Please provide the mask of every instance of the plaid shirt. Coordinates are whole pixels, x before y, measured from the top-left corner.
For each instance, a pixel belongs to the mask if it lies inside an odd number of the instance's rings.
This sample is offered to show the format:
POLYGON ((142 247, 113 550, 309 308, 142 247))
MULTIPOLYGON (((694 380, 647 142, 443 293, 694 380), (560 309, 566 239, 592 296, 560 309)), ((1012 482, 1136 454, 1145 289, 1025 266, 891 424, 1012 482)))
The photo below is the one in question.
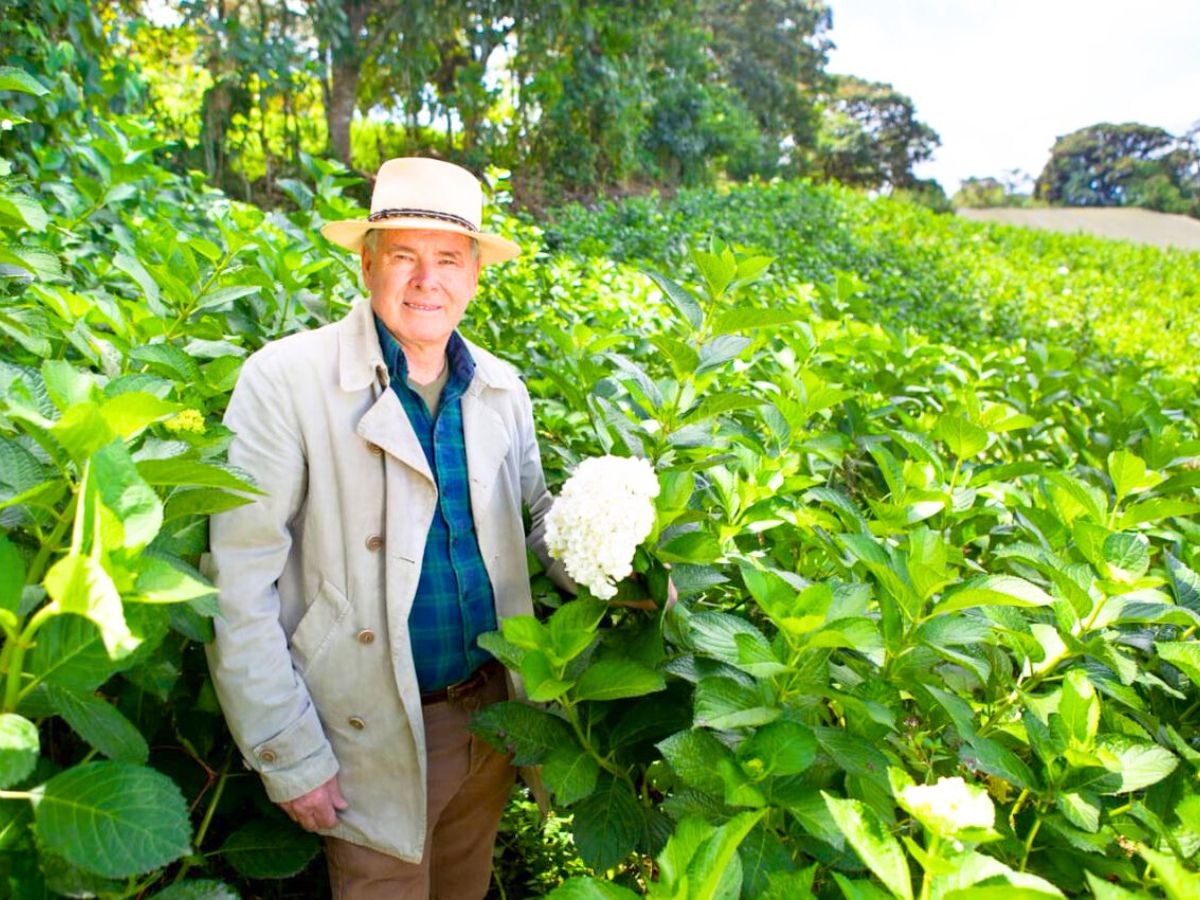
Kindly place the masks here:
POLYGON ((439 496, 425 545, 417 590, 408 621, 420 689, 424 694, 463 680, 492 656, 476 644, 479 635, 497 628, 492 587, 478 545, 470 503, 467 464, 460 399, 474 376, 475 363, 461 337, 454 331, 447 347, 449 375, 434 417, 421 397, 407 385, 407 362, 399 344, 376 315, 375 322, 392 387, 402 403, 433 473, 439 496))

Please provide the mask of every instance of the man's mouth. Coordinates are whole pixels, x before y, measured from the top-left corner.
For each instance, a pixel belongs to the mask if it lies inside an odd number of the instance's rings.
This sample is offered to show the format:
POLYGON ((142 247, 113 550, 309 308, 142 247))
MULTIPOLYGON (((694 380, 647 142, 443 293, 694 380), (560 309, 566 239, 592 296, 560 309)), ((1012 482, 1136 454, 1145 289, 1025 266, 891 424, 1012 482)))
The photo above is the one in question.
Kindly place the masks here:
POLYGON ((436 305, 429 305, 421 304, 405 301, 404 305, 408 308, 418 311, 429 312, 441 310, 441 307, 436 305))

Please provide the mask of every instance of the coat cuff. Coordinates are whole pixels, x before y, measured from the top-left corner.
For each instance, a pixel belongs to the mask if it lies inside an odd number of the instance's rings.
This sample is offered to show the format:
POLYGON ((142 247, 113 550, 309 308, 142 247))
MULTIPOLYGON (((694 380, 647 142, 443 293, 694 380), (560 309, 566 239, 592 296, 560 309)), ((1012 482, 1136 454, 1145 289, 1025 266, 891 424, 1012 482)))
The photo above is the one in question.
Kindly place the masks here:
POLYGON ((253 759, 247 763, 260 773, 268 796, 275 803, 287 802, 303 795, 324 784, 338 772, 339 766, 313 706, 309 706, 303 715, 276 736, 253 747, 253 759))

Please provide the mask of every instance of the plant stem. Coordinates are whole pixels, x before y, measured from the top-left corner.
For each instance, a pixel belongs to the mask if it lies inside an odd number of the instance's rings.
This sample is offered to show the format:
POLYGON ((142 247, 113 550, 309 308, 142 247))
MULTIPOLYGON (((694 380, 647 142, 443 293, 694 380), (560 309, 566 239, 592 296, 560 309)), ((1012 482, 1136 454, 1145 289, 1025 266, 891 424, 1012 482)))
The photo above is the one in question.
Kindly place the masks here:
MULTIPOLYGON (((919 900, 930 900, 934 875, 930 870, 926 869, 923 875, 922 887, 919 896, 919 900)), ((937 835, 930 835, 929 845, 926 851, 927 857, 931 860, 937 860, 941 842, 937 835)))
POLYGON ((1028 860, 1033 844, 1042 822, 1042 816, 1038 813, 1030 830, 1024 843, 1024 848, 1019 871, 1024 872, 1026 871, 1028 860))

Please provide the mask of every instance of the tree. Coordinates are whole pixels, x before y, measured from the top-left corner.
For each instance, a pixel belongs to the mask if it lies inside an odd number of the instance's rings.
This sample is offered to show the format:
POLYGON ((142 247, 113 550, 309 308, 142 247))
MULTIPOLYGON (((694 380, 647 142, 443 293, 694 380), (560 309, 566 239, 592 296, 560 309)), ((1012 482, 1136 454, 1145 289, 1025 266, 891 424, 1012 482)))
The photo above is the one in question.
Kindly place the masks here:
POLYGON ((827 177, 849 185, 873 187, 911 188, 917 183, 912 168, 918 163, 929 159, 941 139, 931 127, 917 120, 913 101, 888 84, 867 81, 853 76, 835 76, 834 90, 826 98, 818 144, 817 168, 827 177))
POLYGON ((1169 158, 1176 139, 1164 129, 1137 123, 1112 124, 1102 122, 1056 138, 1050 158, 1036 181, 1036 196, 1051 203, 1069 206, 1129 206, 1131 187, 1134 198, 1145 193, 1145 183, 1160 175, 1173 182, 1172 171, 1185 161, 1169 158))
POLYGON ((738 94, 757 123, 769 148, 764 175, 772 174, 788 151, 795 169, 802 169, 815 144, 819 122, 818 99, 826 85, 825 67, 832 44, 826 35, 832 25, 831 13, 823 0, 699 0, 699 22, 711 32, 711 53, 717 65, 717 78, 738 94))

